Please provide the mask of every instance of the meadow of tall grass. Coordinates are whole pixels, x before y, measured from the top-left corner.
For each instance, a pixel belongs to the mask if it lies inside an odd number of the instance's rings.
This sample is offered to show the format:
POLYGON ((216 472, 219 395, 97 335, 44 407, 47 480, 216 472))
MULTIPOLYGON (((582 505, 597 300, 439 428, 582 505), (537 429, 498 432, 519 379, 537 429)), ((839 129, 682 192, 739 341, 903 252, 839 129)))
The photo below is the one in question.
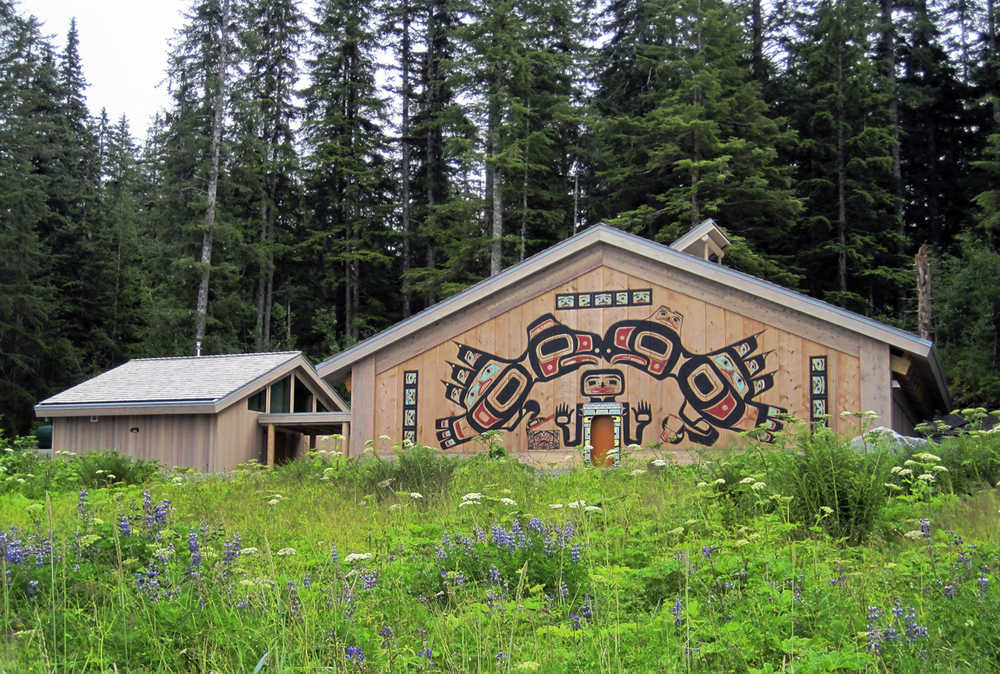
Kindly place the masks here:
POLYGON ((628 459, 614 469, 535 470, 504 456, 496 437, 492 454, 457 460, 425 447, 407 447, 391 460, 380 450, 355 459, 319 452, 272 471, 251 465, 221 476, 160 470, 111 454, 38 460, 29 448, 9 441, 0 453, 0 558, 5 639, 0 644, 0 671, 405 672, 413 671, 760 672, 979 672, 1000 670, 998 567, 1000 563, 1000 434, 974 434, 904 451, 875 440, 860 450, 822 429, 785 435, 777 444, 709 454, 692 466, 628 459))

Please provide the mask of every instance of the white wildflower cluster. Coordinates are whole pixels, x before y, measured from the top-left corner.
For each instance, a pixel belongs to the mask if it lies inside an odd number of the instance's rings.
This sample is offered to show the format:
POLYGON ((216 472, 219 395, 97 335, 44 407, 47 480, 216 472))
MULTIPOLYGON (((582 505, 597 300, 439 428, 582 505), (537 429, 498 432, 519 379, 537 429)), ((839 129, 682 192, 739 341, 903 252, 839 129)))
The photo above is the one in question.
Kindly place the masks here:
POLYGON ((471 492, 464 495, 460 504, 459 507, 463 507, 476 505, 480 505, 483 498, 483 494, 478 492, 471 492))
POLYGON ((291 556, 296 554, 296 550, 290 547, 286 547, 277 551, 277 555, 282 557, 287 556, 291 556))
POLYGON ((280 500, 284 498, 282 494, 276 493, 267 501, 268 505, 275 506, 282 501, 280 500))
POLYGON ((343 562, 348 564, 352 563, 356 561, 361 561, 371 559, 374 555, 371 553, 351 553, 344 557, 343 562))

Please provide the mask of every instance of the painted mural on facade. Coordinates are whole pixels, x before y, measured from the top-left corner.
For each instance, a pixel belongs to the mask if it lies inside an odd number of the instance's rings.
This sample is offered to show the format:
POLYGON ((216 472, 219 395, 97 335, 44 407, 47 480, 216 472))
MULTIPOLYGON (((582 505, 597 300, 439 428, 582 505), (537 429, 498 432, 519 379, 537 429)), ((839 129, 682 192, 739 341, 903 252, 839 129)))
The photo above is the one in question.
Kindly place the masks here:
POLYGON ((437 419, 435 427, 439 445, 446 450, 466 442, 486 431, 500 429, 511 431, 524 425, 530 449, 553 449, 559 441, 565 447, 589 444, 590 420, 597 416, 610 416, 614 424, 615 446, 659 440, 670 443, 691 442, 712 446, 724 431, 740 431, 762 426, 763 440, 771 440, 784 409, 756 399, 774 386, 773 372, 765 372, 767 353, 758 352, 758 333, 710 353, 694 353, 685 347, 680 336, 684 316, 662 305, 646 319, 616 321, 601 335, 568 327, 548 312, 528 325, 526 350, 514 358, 506 358, 457 343, 457 355, 445 384, 445 397, 465 412, 437 419), (674 380, 684 401, 654 423, 653 410, 665 408, 667 401, 629 400, 623 367, 633 368, 658 381, 674 380), (535 385, 568 376, 579 377, 579 401, 562 401, 548 411, 530 396, 535 385), (552 420, 559 432, 538 428, 552 420))

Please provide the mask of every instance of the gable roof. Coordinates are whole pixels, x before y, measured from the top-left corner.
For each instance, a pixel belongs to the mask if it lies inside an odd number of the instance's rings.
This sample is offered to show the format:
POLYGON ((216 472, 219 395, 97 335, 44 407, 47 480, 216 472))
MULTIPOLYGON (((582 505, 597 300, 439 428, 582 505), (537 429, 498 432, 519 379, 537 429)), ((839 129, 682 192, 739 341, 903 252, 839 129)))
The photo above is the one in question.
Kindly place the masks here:
MULTIPOLYGON (((479 303, 527 277, 556 267, 580 252, 593 246, 610 246, 771 302, 884 343, 902 352, 923 359, 937 398, 945 405, 949 404, 947 386, 932 343, 913 334, 756 277, 686 254, 667 246, 604 224, 598 224, 458 293, 323 361, 316 366, 319 376, 328 380, 340 380, 346 377, 354 363, 426 327, 447 319, 450 315, 479 303)), ((712 223, 706 222, 691 231, 703 233, 702 227, 712 223)))
POLYGON ((668 246, 672 249, 691 254, 690 249, 700 242, 710 240, 720 252, 724 252, 727 247, 731 245, 731 241, 715 222, 710 217, 692 228, 668 246))
POLYGON ((44 400, 35 406, 36 416, 47 416, 74 411, 97 410, 116 408, 171 408, 178 412, 218 412, 260 387, 300 366, 317 388, 342 410, 348 409, 345 402, 318 376, 310 363, 299 351, 202 356, 134 359, 44 400))

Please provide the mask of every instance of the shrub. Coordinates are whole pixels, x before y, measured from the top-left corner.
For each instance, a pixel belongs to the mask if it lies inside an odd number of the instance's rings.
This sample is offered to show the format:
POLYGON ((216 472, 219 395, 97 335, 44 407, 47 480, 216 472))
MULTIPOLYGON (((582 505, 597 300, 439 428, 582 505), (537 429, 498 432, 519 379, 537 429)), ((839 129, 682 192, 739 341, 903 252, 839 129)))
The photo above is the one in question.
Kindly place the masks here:
POLYGON ((792 519, 806 525, 820 524, 833 538, 842 538, 852 543, 861 543, 873 532, 888 496, 885 483, 896 460, 891 450, 879 441, 861 451, 849 445, 849 441, 824 427, 811 432, 803 428, 796 439, 799 451, 775 456, 769 465, 769 477, 780 493, 793 498, 789 503, 789 514, 792 519))
POLYGON ((73 459, 70 463, 79 480, 80 485, 87 488, 105 487, 114 484, 143 484, 159 472, 160 466, 157 461, 135 458, 112 451, 96 451, 83 453, 73 459))
POLYGON ((380 496, 386 496, 399 490, 419 492, 425 494, 442 492, 446 489, 459 460, 436 449, 418 444, 395 448, 395 458, 385 459, 375 452, 367 453, 353 461, 353 469, 345 472, 345 479, 353 481, 358 488, 369 493, 373 492, 380 496))

